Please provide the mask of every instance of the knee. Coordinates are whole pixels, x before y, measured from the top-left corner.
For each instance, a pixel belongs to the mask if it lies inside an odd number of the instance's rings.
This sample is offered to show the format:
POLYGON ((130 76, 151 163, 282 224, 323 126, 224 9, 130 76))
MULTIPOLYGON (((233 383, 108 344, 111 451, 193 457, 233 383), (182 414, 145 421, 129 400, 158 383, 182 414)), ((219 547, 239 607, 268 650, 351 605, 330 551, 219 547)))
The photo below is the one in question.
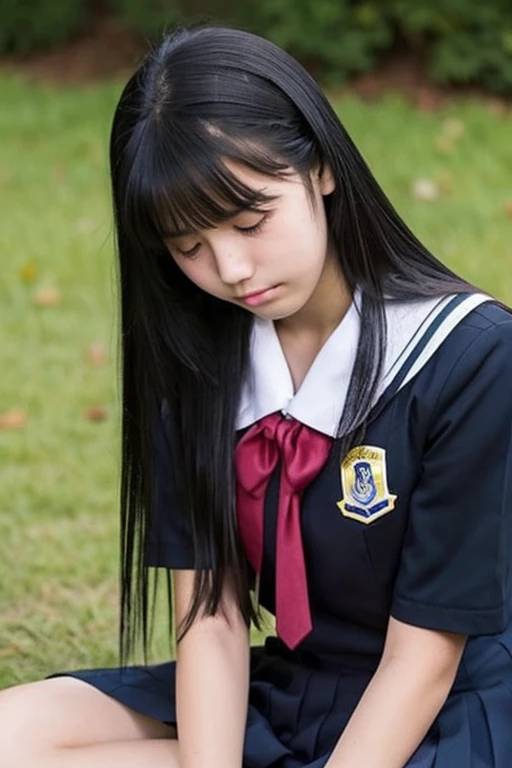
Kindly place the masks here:
POLYGON ((23 758, 27 758, 29 751, 33 754, 34 746, 37 750, 38 736, 37 718, 33 708, 31 685, 20 685, 0 692, 0 768, 11 768, 16 765, 25 765, 23 758))
POLYGON ((26 728, 28 724, 28 718, 30 714, 27 710, 29 703, 29 693, 28 686, 17 686, 0 692, 0 741, 3 745, 10 735, 15 735, 21 730, 24 722, 26 728))

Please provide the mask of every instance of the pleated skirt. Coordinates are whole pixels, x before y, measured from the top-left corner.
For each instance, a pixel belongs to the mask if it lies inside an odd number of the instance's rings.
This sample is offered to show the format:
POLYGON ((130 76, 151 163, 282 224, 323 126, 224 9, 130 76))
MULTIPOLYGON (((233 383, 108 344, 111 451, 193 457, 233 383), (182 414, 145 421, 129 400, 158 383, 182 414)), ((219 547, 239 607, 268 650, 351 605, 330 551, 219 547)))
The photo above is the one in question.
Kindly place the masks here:
MULTIPOLYGON (((292 654, 275 638, 268 638, 265 647, 251 648, 251 678, 248 717, 245 737, 243 768, 324 768, 343 730, 375 671, 375 660, 352 655, 346 662, 321 659, 311 656, 297 663, 297 654, 292 654)), ((512 656, 507 645, 494 640, 466 650, 456 683, 441 712, 423 742, 407 764, 411 768, 512 768, 512 656)), ((170 662, 152 666, 86 670, 62 673, 82 680, 137 712, 177 727, 175 696, 175 663, 170 662)))

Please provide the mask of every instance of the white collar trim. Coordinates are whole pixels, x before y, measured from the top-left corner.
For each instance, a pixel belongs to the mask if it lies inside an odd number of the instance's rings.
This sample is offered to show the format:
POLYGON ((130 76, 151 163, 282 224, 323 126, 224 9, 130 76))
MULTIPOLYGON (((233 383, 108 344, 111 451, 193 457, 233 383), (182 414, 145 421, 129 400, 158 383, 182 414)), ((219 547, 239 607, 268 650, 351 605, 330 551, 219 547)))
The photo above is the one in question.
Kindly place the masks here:
MULTIPOLYGON (((334 437, 343 411, 355 360, 361 330, 358 295, 340 323, 319 351, 296 394, 291 375, 273 322, 255 317, 251 337, 249 373, 243 386, 236 428, 243 429, 269 414, 280 411, 325 434, 334 437)), ((387 342, 383 373, 377 392, 376 402, 407 363, 414 351, 454 297, 448 296, 441 298, 428 299, 412 302, 389 302, 386 306, 387 342)), ((466 297, 443 319, 401 383, 400 389, 417 374, 460 321, 472 310, 492 297, 474 293, 466 297)))

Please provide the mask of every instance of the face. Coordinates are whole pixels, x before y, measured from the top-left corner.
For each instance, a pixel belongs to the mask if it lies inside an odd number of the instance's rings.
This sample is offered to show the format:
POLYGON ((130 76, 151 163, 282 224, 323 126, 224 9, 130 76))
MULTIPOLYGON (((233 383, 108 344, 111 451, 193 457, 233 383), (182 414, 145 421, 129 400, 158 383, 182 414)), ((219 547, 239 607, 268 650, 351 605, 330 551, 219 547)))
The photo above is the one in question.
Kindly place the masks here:
POLYGON ((312 173, 315 203, 314 207, 307 187, 298 174, 276 179, 239 166, 231 168, 244 183, 275 198, 257 211, 242 211, 217 227, 167 239, 166 244, 177 265, 191 281, 204 291, 222 300, 236 304, 263 318, 276 320, 292 316, 305 306, 312 296, 325 268, 328 250, 327 222, 322 198, 333 191, 334 186, 331 175, 325 169, 322 175, 312 173))

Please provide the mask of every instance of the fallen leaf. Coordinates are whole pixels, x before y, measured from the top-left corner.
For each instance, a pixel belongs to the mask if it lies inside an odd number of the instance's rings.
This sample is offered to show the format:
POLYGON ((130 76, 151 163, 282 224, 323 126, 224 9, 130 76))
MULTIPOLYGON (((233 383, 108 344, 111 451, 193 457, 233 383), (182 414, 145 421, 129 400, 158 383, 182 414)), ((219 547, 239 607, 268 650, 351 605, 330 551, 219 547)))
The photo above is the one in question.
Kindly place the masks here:
POLYGON ((435 142, 435 146, 438 152, 445 154, 449 154, 453 152, 455 148, 454 140, 449 136, 442 134, 436 138, 435 142))
POLYGON ((66 177, 67 173, 67 169, 62 163, 58 163, 54 168, 54 178, 57 183, 63 183, 66 177))
POLYGON ((95 367, 99 367, 104 365, 107 362, 108 356, 106 345, 102 342, 94 342, 89 345, 86 350, 86 359, 89 364, 95 367))
POLYGON ((53 307, 59 305, 61 301, 61 296, 59 290, 54 286, 41 286, 36 292, 34 298, 34 304, 39 307, 53 307))
POLYGON ((21 651, 21 646, 17 644, 13 643, 8 643, 5 647, 0 650, 0 656, 7 657, 12 654, 13 655, 18 655, 21 651))
POLYGON ((489 99, 488 103, 488 107, 490 112, 497 117, 505 117, 508 113, 508 107, 505 101, 503 101, 497 98, 489 99))
POLYGON ((76 229, 78 233, 83 234, 91 234, 95 231, 96 225, 94 220, 89 218, 83 218, 76 221, 76 229))
POLYGON ((90 406, 86 411, 85 414, 86 419, 93 422, 100 422, 104 421, 108 418, 108 414, 106 408, 100 405, 90 406))
POLYGON ((446 136, 452 139, 457 140, 464 134, 465 130, 465 124, 460 120, 456 118, 448 118, 443 121, 442 126, 442 133, 446 136))
POLYGON ((29 284, 33 283, 36 279, 38 274, 37 265, 33 262, 28 262, 19 269, 19 276, 22 282, 29 284))
POLYGON ((452 191, 453 185, 453 178, 452 174, 447 171, 442 171, 436 175, 435 183, 437 187, 439 194, 443 195, 448 194, 452 191))
POLYGON ((433 180, 425 179, 418 179, 412 184, 411 193, 416 199, 424 201, 435 201, 439 196, 439 189, 437 184, 433 180))
POLYGON ((440 105, 440 101, 439 97, 434 94, 431 90, 427 89, 421 89, 417 92, 416 99, 416 105, 419 110, 423 112, 432 112, 436 110, 440 105))
POLYGON ((0 415, 0 429, 7 430, 21 429, 25 427, 27 423, 27 416, 25 411, 20 408, 14 408, 1 414, 0 415))

